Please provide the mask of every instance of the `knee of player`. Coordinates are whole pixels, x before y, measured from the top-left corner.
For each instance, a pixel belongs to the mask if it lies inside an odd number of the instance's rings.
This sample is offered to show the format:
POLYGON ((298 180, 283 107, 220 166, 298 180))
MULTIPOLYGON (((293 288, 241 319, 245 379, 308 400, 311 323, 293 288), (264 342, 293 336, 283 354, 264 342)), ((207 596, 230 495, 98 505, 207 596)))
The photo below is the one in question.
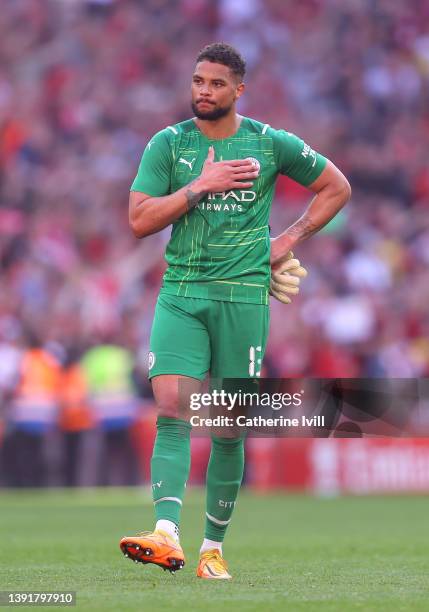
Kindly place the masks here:
POLYGON ((163 403, 157 403, 157 408, 158 416, 162 417, 171 418, 179 418, 179 409, 178 404, 170 404, 161 402, 163 403))

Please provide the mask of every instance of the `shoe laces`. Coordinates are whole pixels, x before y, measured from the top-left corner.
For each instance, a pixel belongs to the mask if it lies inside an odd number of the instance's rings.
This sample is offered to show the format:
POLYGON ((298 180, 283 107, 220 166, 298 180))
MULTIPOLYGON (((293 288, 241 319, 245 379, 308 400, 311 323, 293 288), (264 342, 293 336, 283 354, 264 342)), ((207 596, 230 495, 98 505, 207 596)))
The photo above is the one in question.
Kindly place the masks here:
POLYGON ((160 536, 164 539, 165 543, 171 544, 172 546, 173 542, 176 547, 178 544, 168 533, 163 531, 164 530, 155 530, 153 531, 142 531, 137 533, 137 537, 145 537, 152 538, 157 535, 160 536))
POLYGON ((228 565, 225 559, 221 555, 219 549, 213 549, 203 552, 201 556, 201 561, 212 562, 217 570, 221 570, 228 571, 228 565))

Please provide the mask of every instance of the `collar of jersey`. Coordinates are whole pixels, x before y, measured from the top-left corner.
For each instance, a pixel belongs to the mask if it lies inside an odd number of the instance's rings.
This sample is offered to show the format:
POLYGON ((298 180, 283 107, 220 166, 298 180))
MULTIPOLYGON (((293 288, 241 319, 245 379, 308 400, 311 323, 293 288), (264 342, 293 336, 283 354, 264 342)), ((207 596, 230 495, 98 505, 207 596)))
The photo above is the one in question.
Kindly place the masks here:
POLYGON ((241 116, 241 120, 238 128, 236 132, 233 134, 227 137, 220 139, 208 138, 201 130, 195 122, 195 121, 194 117, 192 120, 196 129, 200 134, 203 138, 209 142, 215 142, 219 143, 224 142, 230 139, 238 136, 241 131, 243 127, 243 125, 246 119, 247 118, 241 115, 238 116, 241 116))

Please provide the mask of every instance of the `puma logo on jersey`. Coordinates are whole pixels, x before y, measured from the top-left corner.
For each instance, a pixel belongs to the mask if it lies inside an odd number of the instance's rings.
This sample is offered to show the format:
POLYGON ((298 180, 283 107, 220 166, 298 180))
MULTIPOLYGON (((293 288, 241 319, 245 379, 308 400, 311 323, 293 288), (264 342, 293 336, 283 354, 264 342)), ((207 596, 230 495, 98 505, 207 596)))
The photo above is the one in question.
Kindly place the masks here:
POLYGON ((193 165, 195 161, 196 158, 194 158, 190 161, 186 160, 182 157, 178 159, 179 163, 182 163, 189 166, 191 170, 193 169, 193 165))

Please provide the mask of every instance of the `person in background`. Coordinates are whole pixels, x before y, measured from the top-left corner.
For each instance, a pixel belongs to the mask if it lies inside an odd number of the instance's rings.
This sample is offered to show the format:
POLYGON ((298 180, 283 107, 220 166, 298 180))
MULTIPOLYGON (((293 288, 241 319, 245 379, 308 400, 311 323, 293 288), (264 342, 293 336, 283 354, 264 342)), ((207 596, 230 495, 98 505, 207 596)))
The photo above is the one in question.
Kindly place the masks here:
POLYGON ((67 353, 66 359, 61 372, 61 384, 59 394, 60 411, 59 418, 59 426, 62 433, 63 463, 63 477, 65 486, 75 487, 81 484, 83 469, 84 449, 86 440, 94 425, 94 417, 89 404, 88 391, 88 385, 84 370, 79 361, 81 352, 75 347, 70 347, 67 353))
POLYGON ((47 443, 49 434, 54 430, 58 419, 60 377, 61 371, 60 364, 42 345, 40 340, 35 332, 28 331, 28 347, 23 352, 18 369, 17 384, 9 404, 8 424, 9 428, 5 444, 8 450, 6 454, 6 479, 10 486, 21 487, 41 487, 48 484, 47 443))
POLYGON ((105 341, 87 350, 80 363, 88 384, 90 406, 93 412, 101 434, 101 445, 99 457, 98 477, 97 482, 101 485, 130 485, 138 483, 138 474, 137 459, 131 435, 131 427, 135 423, 139 404, 132 380, 132 375, 134 364, 132 355, 129 350, 116 344, 105 341))

